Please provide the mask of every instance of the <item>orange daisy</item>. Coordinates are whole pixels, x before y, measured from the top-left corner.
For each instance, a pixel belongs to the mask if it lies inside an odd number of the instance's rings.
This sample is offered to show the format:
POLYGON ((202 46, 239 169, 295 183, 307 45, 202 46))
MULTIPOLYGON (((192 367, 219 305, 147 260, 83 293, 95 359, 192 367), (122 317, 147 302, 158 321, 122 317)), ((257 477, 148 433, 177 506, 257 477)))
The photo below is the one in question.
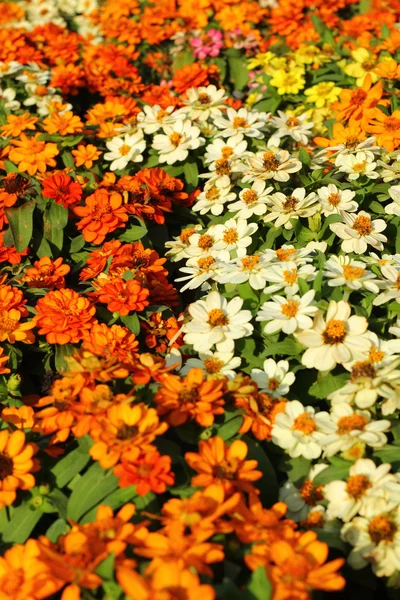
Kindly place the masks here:
POLYGON ((35 175, 37 172, 44 173, 48 166, 55 167, 57 162, 53 158, 58 155, 59 151, 56 143, 47 143, 38 139, 39 134, 35 134, 33 137, 29 138, 22 132, 19 140, 12 140, 12 145, 16 147, 11 149, 9 156, 11 161, 18 165, 19 172, 26 172, 30 175, 35 175))
POLYGON ((127 226, 125 224, 128 220, 128 216, 121 194, 117 193, 109 193, 105 188, 99 188, 91 195, 86 198, 84 207, 80 206, 73 208, 74 212, 82 219, 77 224, 77 228, 82 231, 85 241, 98 245, 103 242, 107 234, 118 228, 127 226))
POLYGON ((33 458, 38 451, 36 444, 26 442, 25 434, 20 430, 10 433, 7 429, 0 431, 0 509, 10 505, 15 501, 17 489, 28 490, 35 486, 35 479, 31 472, 38 470, 39 465, 37 460, 33 458))

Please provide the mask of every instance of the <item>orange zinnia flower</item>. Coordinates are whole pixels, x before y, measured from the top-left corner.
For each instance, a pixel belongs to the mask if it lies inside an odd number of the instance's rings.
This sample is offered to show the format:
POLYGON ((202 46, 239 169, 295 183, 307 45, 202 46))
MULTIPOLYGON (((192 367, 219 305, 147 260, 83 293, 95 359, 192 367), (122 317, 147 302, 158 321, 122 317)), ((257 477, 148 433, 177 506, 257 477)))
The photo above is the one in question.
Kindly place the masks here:
POLYGON ((21 317, 25 317, 29 315, 25 305, 27 301, 24 297, 23 292, 17 288, 13 287, 9 285, 5 285, 0 282, 0 310, 7 310, 16 309, 21 313, 21 317))
POLYGON ((84 331, 90 328, 93 323, 96 309, 91 304, 89 300, 71 289, 64 288, 62 289, 48 292, 45 296, 39 299, 35 307, 36 315, 33 320, 35 326, 39 327, 39 334, 46 335, 46 340, 52 344, 57 344, 78 343, 83 337, 84 331))
POLYGON ((9 358, 10 357, 4 354, 4 349, 2 348, 0 348, 0 375, 2 375, 7 374, 11 372, 9 368, 5 367, 5 364, 8 362, 9 358))
POLYGON ((194 369, 190 370, 185 378, 176 375, 166 374, 162 379, 162 384, 154 397, 160 415, 166 415, 167 422, 174 426, 181 425, 189 419, 194 420, 203 427, 208 427, 213 424, 215 415, 223 414, 225 380, 205 379, 205 375, 202 369, 194 369))
POLYGON ((109 242, 105 242, 102 248, 91 252, 86 260, 86 262, 89 266, 83 269, 80 274, 80 280, 85 281, 97 277, 105 268, 107 264, 108 258, 115 255, 121 245, 121 242, 117 240, 112 240, 109 242))
POLYGON ((83 132, 83 124, 79 116, 73 115, 72 111, 69 110, 60 114, 55 112, 43 120, 43 126, 46 132, 50 134, 58 134, 64 136, 83 132))
POLYGON ((33 443, 26 443, 25 434, 19 430, 10 433, 7 429, 0 431, 0 509, 11 504, 16 500, 16 489, 28 490, 35 486, 35 479, 31 472, 38 470, 38 461, 32 457, 39 451, 37 445, 33 443))
POLYGON ((7 124, 1 126, 0 128, 2 132, 5 137, 12 137, 16 138, 20 136, 22 132, 28 129, 31 130, 35 130, 35 124, 39 119, 30 115, 30 113, 24 113, 21 115, 7 115, 7 124))
POLYGON ((196 62, 190 65, 187 65, 179 69, 177 69, 172 80, 172 84, 177 94, 182 94, 192 87, 206 86, 213 83, 218 83, 219 79, 219 68, 215 65, 207 65, 203 63, 196 62))
POLYGON ((145 332, 145 342, 148 347, 157 351, 155 352, 163 353, 167 352, 168 348, 177 348, 183 344, 183 340, 181 334, 177 337, 180 327, 175 317, 169 317, 168 319, 164 319, 161 312, 156 313, 151 313, 147 318, 148 320, 140 322, 145 332), (170 342, 174 339, 173 343, 170 342))
POLYGON ((95 295, 99 302, 107 304, 107 307, 110 312, 116 312, 121 316, 125 316, 133 311, 142 312, 145 307, 149 305, 149 290, 143 287, 137 280, 133 279, 126 281, 119 277, 115 277, 110 282, 103 285, 95 295))
POLYGON ((4 408, 1 413, 1 417, 4 421, 8 423, 12 423, 17 429, 29 429, 33 428, 35 421, 35 414, 33 408, 30 406, 25 406, 17 407, 13 406, 4 408))
POLYGON ((82 186, 77 182, 72 180, 70 176, 62 172, 58 172, 46 178, 42 183, 42 192, 44 197, 54 199, 56 204, 60 204, 67 208, 71 205, 79 203, 82 196, 82 186))
POLYGON ((97 147, 91 144, 84 145, 80 143, 77 148, 71 151, 72 155, 74 156, 75 162, 76 167, 84 166, 88 169, 91 169, 93 167, 93 163, 101 156, 101 152, 97 148, 97 147))
POLYGON ((389 116, 384 113, 380 110, 376 109, 372 118, 367 127, 368 132, 373 134, 377 138, 377 142, 381 147, 385 148, 388 152, 392 152, 400 146, 400 110, 396 110, 389 116))
POLYGON ((120 362, 125 363, 129 363, 133 361, 133 356, 138 350, 138 342, 134 334, 130 332, 128 328, 117 325, 113 325, 110 327, 103 323, 96 323, 89 330, 85 331, 83 345, 84 348, 99 356, 110 357, 117 357, 120 362))
POLYGON ((27 269, 24 276, 21 280, 22 283, 27 283, 29 288, 40 288, 59 289, 65 287, 65 275, 70 272, 70 267, 63 263, 63 259, 61 257, 54 260, 54 261, 45 256, 36 261, 33 267, 27 269))
POLYGON ((262 477, 262 472, 256 469, 259 463, 255 460, 245 460, 248 452, 248 448, 245 442, 241 440, 236 440, 228 447, 222 438, 217 436, 205 441, 201 440, 199 443, 199 453, 190 452, 185 454, 185 459, 191 468, 195 470, 198 474, 192 478, 191 485, 198 487, 206 487, 211 484, 216 483, 223 486, 227 494, 231 494, 238 490, 250 493, 251 492, 257 492, 251 482, 258 480, 262 477))
POLYGON ((78 216, 83 218, 77 224, 77 228, 82 231, 85 241, 93 243, 97 245, 103 242, 107 234, 118 228, 123 227, 128 220, 128 216, 121 194, 115 192, 110 194, 105 188, 99 188, 91 195, 86 198, 84 207, 75 207, 74 211, 78 216))
POLYGON ((243 498, 233 517, 232 524, 236 534, 240 541, 245 544, 256 542, 265 542, 268 544, 281 539, 285 534, 290 535, 297 526, 295 522, 289 519, 284 519, 288 507, 283 502, 279 502, 267 509, 263 507, 256 494, 251 494, 249 498, 249 506, 246 506, 243 498))
POLYGON ((244 434, 250 430, 258 440, 262 440, 271 439, 272 435, 272 428, 275 421, 276 415, 285 410, 286 400, 282 398, 271 398, 267 393, 256 392, 255 394, 241 395, 240 391, 232 393, 235 398, 235 406, 244 410, 243 417, 243 423, 239 429, 239 433, 244 434))
POLYGON ((12 344, 19 341, 29 344, 33 343, 35 341, 35 337, 32 331, 30 331, 35 325, 34 320, 24 323, 20 323, 21 314, 19 310, 15 309, 8 310, 0 310, 0 342, 7 341, 12 344))
POLYGON ((140 496, 147 495, 150 491, 159 494, 164 493, 169 485, 173 485, 175 480, 174 474, 171 470, 171 463, 172 461, 170 456, 161 456, 158 451, 152 451, 141 454, 138 458, 126 460, 122 459, 121 463, 117 464, 114 469, 115 476, 119 478, 119 488, 127 487, 132 485, 136 485, 136 493, 140 496))
POLYGON ((338 146, 336 145, 344 144, 345 148, 350 150, 354 150, 360 142, 367 138, 365 131, 361 129, 360 123, 356 121, 350 121, 347 127, 340 123, 335 123, 333 126, 333 135, 332 139, 319 137, 314 138, 314 143, 325 148, 338 146))
POLYGON ((372 82, 371 75, 367 74, 361 87, 356 89, 343 89, 340 94, 340 99, 332 104, 331 108, 337 112, 336 121, 347 121, 351 119, 358 122, 363 129, 367 123, 374 111, 373 110, 378 103, 382 103, 381 100, 383 93, 382 82, 380 81, 372 88, 372 82))
POLYGON ((28 247, 22 252, 18 252, 14 246, 6 247, 3 241, 3 236, 0 232, 0 263, 5 263, 15 265, 20 263, 23 256, 27 255, 29 250, 28 247))
POLYGON ((167 599, 180 598, 185 598, 185 600, 215 600, 216 593, 212 586, 207 584, 201 584, 198 576, 188 569, 182 569, 173 563, 169 563, 160 566, 150 579, 150 577, 145 578, 137 572, 124 567, 118 568, 116 574, 117 580, 126 595, 133 600, 152 600, 159 597, 167 599))
POLYGON ((58 155, 59 151, 56 143, 47 143, 38 139, 39 133, 29 139, 23 132, 18 140, 14 140, 10 143, 17 147, 11 149, 9 156, 10 160, 18 165, 19 172, 26 172, 30 175, 35 175, 37 171, 44 173, 48 166, 55 167, 57 162, 53 158, 58 155))
POLYGON ((94 460, 99 461, 102 468, 108 469, 116 465, 121 459, 125 459, 129 462, 137 459, 141 451, 146 451, 147 447, 154 441, 156 437, 162 434, 168 429, 168 425, 160 422, 155 409, 147 407, 142 403, 132 405, 118 404, 109 408, 104 419, 99 419, 98 426, 89 433, 96 443, 90 449, 90 454, 94 460))

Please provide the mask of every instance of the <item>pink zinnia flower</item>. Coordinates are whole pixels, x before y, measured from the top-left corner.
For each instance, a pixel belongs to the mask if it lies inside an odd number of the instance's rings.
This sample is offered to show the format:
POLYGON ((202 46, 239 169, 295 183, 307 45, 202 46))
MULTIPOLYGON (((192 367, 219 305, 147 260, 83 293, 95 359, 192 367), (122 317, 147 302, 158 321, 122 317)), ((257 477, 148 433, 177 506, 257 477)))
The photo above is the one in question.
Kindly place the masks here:
POLYGON ((201 60, 206 58, 207 56, 216 57, 219 55, 220 51, 223 46, 223 40, 222 42, 223 35, 221 31, 214 29, 210 29, 206 34, 199 37, 196 37, 190 40, 190 43, 193 48, 194 55, 201 60))

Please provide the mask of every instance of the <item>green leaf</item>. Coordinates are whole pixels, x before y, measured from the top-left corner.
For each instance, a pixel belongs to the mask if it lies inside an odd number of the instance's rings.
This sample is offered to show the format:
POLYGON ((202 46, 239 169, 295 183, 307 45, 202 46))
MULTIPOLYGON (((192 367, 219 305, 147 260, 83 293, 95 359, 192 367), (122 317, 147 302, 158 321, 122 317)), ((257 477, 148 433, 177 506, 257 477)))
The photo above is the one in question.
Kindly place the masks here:
POLYGON ((6 543, 21 544, 25 542, 43 515, 44 513, 39 510, 32 507, 28 500, 13 510, 12 517, 8 524, 1 533, 3 542, 6 543))
POLYGON ((198 169, 197 164, 194 160, 193 162, 185 162, 184 167, 184 175, 187 184, 193 186, 194 188, 197 186, 198 182, 198 169))
POLYGON ((55 466, 50 471, 55 478, 57 486, 61 488, 65 487, 75 476, 83 470, 90 460, 90 455, 88 454, 89 446, 86 441, 86 437, 79 440, 80 444, 81 445, 56 462, 55 466))
POLYGON ((19 207, 15 208, 5 208, 5 213, 9 223, 9 230, 12 235, 13 240, 13 244, 18 252, 23 252, 27 247, 32 237, 33 225, 33 213, 36 205, 32 200, 19 207))
POLYGON ((74 170, 75 166, 74 160, 72 155, 68 150, 67 152, 66 150, 62 152, 61 157, 64 164, 66 168, 70 168, 74 170))
POLYGON ((79 485, 75 487, 69 499, 67 510, 67 518, 78 522, 89 510, 101 503, 103 499, 118 487, 118 481, 111 470, 107 471, 103 470, 98 463, 94 463, 87 471, 80 480, 79 485))
POLYGON ((302 351, 302 347, 296 340, 290 339, 286 339, 285 341, 272 343, 267 345, 265 350, 263 354, 266 357, 273 355, 294 356, 298 355, 302 351))
POLYGON ((51 203, 46 209, 43 216, 44 230, 44 237, 61 251, 63 244, 63 239, 64 229, 68 222, 68 209, 56 203, 51 203))
POLYGON ((192 64, 195 60, 195 58, 192 51, 190 50, 184 50, 180 52, 179 52, 174 61, 172 69, 175 74, 176 70, 180 69, 185 66, 192 64))
POLYGON ((47 530, 45 534, 48 539, 53 543, 57 542, 60 535, 64 535, 67 530, 67 524, 65 520, 60 518, 53 522, 51 526, 47 530))
POLYGON ((344 373, 335 376, 330 373, 325 373, 323 376, 319 373, 318 379, 310 388, 308 393, 312 396, 321 399, 326 399, 328 395, 337 390, 343 387, 348 380, 348 374, 344 373))
MULTIPOLYGON (((118 584, 114 581, 104 581, 102 585, 102 587, 105 593, 104 597, 103 595, 104 600, 119 600, 122 594, 122 590, 118 584)), ((127 598, 127 596, 124 597, 127 598)))
POLYGON ((230 75, 231 80, 235 86, 235 90, 242 90, 247 84, 249 78, 249 74, 247 69, 246 64, 243 58, 229 57, 228 60, 230 75))
POLYGON ((252 574, 247 590, 250 591, 253 596, 256 600, 270 600, 272 593, 272 585, 267 576, 266 571, 264 567, 258 567, 252 574))
POLYGON ((302 484, 308 475, 311 467, 311 461, 303 457, 293 458, 289 458, 288 456, 284 456, 282 463, 279 465, 279 469, 287 473, 289 480, 295 484, 302 484))
POLYGON ((140 334, 140 322, 137 313, 132 313, 134 314, 119 317, 123 323, 130 331, 136 335, 140 334))
MULTIPOLYGON (((101 504, 108 506, 115 510, 119 508, 129 502, 135 501, 135 506, 137 498, 136 487, 133 485, 125 488, 119 488, 114 491, 102 500, 101 504)), ((95 520, 98 507, 97 504, 88 512, 82 517, 81 522, 83 524, 91 522, 95 520)), ((152 499, 156 496, 152 495, 152 499)), ((79 488, 79 482, 78 485, 79 488)))
POLYGON ((329 459, 333 464, 321 472, 314 478, 314 482, 318 485, 324 485, 332 481, 339 480, 343 480, 347 478, 349 473, 349 470, 352 465, 352 463, 338 457, 332 457, 329 459))
POLYGON ((311 164, 311 158, 307 151, 303 148, 301 147, 299 151, 299 159, 303 164, 307 165, 307 166, 311 164))
POLYGON ((82 249, 85 244, 85 240, 81 234, 76 237, 72 239, 71 238, 70 250, 70 254, 73 254, 78 252, 82 249))
POLYGON ((5 168, 7 173, 16 172, 14 173, 19 173, 19 171, 18 167, 11 162, 6 160, 5 159, 4 164, 5 168))
POLYGON ((142 220, 140 226, 133 225, 123 233, 124 234, 119 235, 119 240, 129 243, 136 241, 143 238, 147 233, 147 228, 142 220))
POLYGON ((261 112, 268 112, 275 113, 281 102, 281 96, 277 95, 263 100, 253 105, 252 109, 261 112))
POLYGON ((112 580, 114 577, 114 570, 115 558, 114 553, 112 553, 99 564, 94 572, 98 575, 104 580, 112 580))
POLYGON ((394 469, 398 469, 400 466, 400 447, 397 445, 388 445, 378 450, 374 450, 374 456, 380 459, 384 463, 391 463, 394 469))
POLYGON ((237 415, 220 425, 217 426, 215 435, 217 435, 226 441, 234 437, 237 433, 243 423, 243 419, 242 415, 237 415))

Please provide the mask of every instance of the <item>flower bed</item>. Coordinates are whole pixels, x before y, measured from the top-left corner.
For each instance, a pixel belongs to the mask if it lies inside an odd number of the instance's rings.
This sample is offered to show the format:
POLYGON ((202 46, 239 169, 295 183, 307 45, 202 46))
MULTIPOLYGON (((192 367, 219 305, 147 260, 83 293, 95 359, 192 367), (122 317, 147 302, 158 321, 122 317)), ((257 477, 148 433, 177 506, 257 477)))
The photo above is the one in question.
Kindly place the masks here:
POLYGON ((328 4, 322 0, 164 0, 153 3, 139 0, 33 0, 0 3, 0 542, 0 600, 82 599, 183 600, 302 600, 332 592, 375 598, 395 598, 400 586, 400 230, 400 144, 398 0, 340 0, 328 4))

